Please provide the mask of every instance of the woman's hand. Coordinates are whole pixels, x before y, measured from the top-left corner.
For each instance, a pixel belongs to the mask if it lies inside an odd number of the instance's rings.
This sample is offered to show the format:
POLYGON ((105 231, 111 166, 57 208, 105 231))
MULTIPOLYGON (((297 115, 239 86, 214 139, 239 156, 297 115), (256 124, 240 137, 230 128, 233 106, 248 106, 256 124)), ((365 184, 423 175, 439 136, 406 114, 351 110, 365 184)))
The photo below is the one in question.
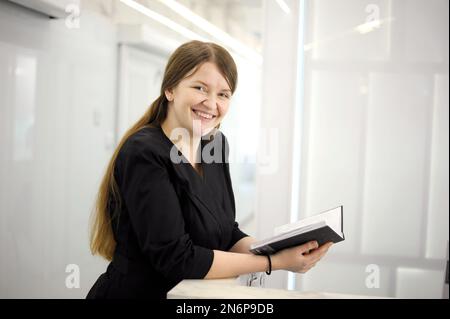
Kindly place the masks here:
POLYGON ((299 273, 305 273, 311 269, 326 253, 333 243, 329 242, 319 247, 317 241, 312 241, 302 245, 289 248, 280 251, 273 256, 274 269, 277 268, 299 273))

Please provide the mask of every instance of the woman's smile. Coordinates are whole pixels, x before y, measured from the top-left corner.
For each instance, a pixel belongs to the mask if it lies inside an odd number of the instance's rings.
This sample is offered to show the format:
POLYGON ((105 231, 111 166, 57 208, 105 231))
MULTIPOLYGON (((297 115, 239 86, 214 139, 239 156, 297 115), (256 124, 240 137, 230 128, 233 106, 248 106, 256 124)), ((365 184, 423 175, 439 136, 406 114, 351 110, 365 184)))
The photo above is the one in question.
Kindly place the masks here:
POLYGON ((197 120, 200 120, 202 124, 206 124, 212 122, 218 116, 208 113, 193 109, 191 109, 191 113, 193 114, 193 118, 197 120))

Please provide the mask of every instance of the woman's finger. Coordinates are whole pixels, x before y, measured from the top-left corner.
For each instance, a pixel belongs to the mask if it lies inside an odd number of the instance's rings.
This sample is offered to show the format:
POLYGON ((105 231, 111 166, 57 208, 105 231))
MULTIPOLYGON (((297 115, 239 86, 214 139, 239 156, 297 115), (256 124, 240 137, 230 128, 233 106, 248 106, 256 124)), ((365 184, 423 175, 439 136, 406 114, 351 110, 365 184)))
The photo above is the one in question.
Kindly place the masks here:
POLYGON ((310 260, 315 260, 320 258, 324 255, 326 251, 325 252, 320 250, 316 250, 305 256, 305 258, 308 258, 310 260))
POLYGON ((309 254, 310 251, 315 249, 318 248, 318 243, 316 241, 312 241, 307 243, 306 243, 298 247, 300 253, 303 254, 309 254))

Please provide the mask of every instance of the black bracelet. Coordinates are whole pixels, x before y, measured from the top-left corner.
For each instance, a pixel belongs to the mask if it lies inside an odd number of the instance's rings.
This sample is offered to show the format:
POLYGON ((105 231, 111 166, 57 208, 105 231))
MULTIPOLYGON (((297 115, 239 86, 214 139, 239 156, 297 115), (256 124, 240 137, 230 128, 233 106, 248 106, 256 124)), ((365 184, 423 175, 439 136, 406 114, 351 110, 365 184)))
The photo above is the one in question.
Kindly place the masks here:
POLYGON ((272 270, 272 267, 270 255, 267 254, 266 256, 267 256, 269 263, 269 270, 267 271, 266 272, 267 275, 270 275, 272 270))

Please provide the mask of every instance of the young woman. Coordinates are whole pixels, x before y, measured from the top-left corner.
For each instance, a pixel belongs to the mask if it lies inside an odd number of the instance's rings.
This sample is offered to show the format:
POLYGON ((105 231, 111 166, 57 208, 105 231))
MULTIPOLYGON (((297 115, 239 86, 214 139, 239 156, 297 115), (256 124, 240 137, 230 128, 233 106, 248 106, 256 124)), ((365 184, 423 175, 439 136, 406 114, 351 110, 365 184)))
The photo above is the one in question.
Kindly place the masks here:
POLYGON ((87 298, 166 298, 166 293, 183 279, 208 279, 232 277, 248 273, 282 269, 297 272, 306 272, 325 254, 330 245, 326 244, 319 248, 314 242, 280 251, 271 257, 249 254, 249 246, 255 240, 241 231, 235 221, 235 202, 229 173, 227 143, 225 137, 218 129, 227 112, 237 84, 237 68, 230 54, 218 44, 192 41, 181 45, 171 56, 166 67, 159 96, 144 115, 123 137, 113 155, 99 190, 91 233, 91 251, 111 261, 105 273, 100 276, 88 294, 87 298))

